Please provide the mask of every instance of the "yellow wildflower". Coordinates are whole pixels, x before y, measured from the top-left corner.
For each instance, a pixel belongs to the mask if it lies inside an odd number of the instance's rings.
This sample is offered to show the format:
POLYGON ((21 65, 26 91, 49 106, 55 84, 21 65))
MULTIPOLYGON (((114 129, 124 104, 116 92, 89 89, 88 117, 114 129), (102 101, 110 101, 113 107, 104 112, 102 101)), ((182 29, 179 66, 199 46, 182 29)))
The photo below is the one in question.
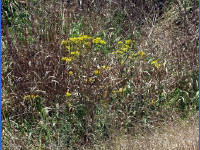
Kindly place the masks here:
POLYGON ((69 38, 70 41, 76 44, 80 43, 81 42, 79 38, 77 37, 73 37, 75 38, 69 38))
POLYGON ((121 64, 123 65, 125 63, 122 59, 121 64))
POLYGON ((78 37, 80 40, 89 40, 93 38, 87 35, 82 35, 78 37))
POLYGON ((117 94, 118 92, 118 90, 113 90, 112 92, 113 94, 117 94))
POLYGON ((71 62, 72 60, 72 58, 70 57, 68 58, 66 58, 66 62, 71 62))
POLYGON ((101 67, 104 69, 110 70, 109 69, 111 68, 109 66, 105 66, 105 65, 101 67))
POLYGON ((79 41, 83 41, 85 39, 82 37, 77 37, 76 40, 79 41))
POLYGON ((75 55, 75 52, 72 52, 69 54, 74 55, 75 55))
MULTIPOLYGON (((161 67, 161 65, 158 61, 159 60, 155 60, 150 63, 155 66, 157 69, 161 67)), ((164 62, 162 65, 165 65, 164 62)))
POLYGON ((121 92, 121 93, 125 91, 125 88, 121 88, 120 87, 119 92, 121 92))
POLYGON ((70 46, 66 46, 66 50, 70 50, 70 46))
POLYGON ((74 55, 79 56, 80 54, 80 52, 79 51, 75 51, 70 53, 72 55, 74 55))
POLYGON ((72 61, 72 57, 62 57, 61 59, 62 61, 71 62, 72 61))
POLYGON ((69 75, 72 76, 73 74, 73 72, 71 71, 69 71, 69 75))
POLYGON ((61 60, 64 61, 65 61, 66 57, 62 57, 61 60))
POLYGON ((138 55, 142 56, 146 55, 145 52, 141 51, 138 51, 138 55))
POLYGON ((67 92, 65 93, 66 97, 70 97, 72 94, 69 92, 67 92))
POLYGON ((126 48, 128 48, 126 49, 130 48, 130 46, 125 44, 121 47, 126 48))
POLYGON ((68 41, 64 40, 62 40, 61 43, 61 45, 67 45, 68 43, 68 41))
POLYGON ((158 63, 158 60, 155 60, 151 62, 152 65, 158 63))
POLYGON ((80 52, 79 51, 75 51, 75 55, 79 56, 80 54, 80 52))
POLYGON ((91 42, 86 42, 83 44, 87 47, 90 47, 91 46, 91 42))
POLYGON ((33 99, 40 97, 37 95, 32 94, 30 95, 26 95, 24 96, 24 100, 33 99))
POLYGON ((77 41, 77 38, 69 38, 70 41, 77 41))
POLYGON ((116 44, 120 45, 123 44, 123 43, 124 42, 120 41, 116 44))
POLYGON ((100 74, 100 69, 99 71, 98 69, 94 71, 94 75, 96 75, 96 76, 100 74))
POLYGON ((98 37, 94 39, 93 42, 93 43, 105 45, 107 43, 99 37, 98 37))
POLYGON ((89 78, 89 82, 91 82, 91 83, 95 81, 93 78, 89 78))
POLYGON ((128 39, 130 40, 126 40, 125 43, 126 44, 131 44, 132 40, 128 39))
POLYGON ((161 64, 159 63, 155 63, 154 65, 157 69, 161 67, 161 64))
POLYGON ((125 47, 124 47, 120 49, 124 52, 125 52, 129 49, 125 47))

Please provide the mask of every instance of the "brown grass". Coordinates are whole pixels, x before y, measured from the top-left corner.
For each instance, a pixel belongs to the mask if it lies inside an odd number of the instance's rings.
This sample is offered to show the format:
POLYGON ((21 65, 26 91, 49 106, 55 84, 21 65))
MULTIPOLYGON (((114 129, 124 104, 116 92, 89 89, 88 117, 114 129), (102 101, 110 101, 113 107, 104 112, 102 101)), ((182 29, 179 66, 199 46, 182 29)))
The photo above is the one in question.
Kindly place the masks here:
POLYGON ((146 133, 142 135, 134 136, 134 137, 130 135, 120 136, 116 135, 109 141, 105 143, 100 146, 96 146, 95 149, 98 150, 198 150, 199 148, 199 133, 198 114, 197 116, 184 121, 180 121, 166 122, 155 128, 153 129, 156 131, 146 133))

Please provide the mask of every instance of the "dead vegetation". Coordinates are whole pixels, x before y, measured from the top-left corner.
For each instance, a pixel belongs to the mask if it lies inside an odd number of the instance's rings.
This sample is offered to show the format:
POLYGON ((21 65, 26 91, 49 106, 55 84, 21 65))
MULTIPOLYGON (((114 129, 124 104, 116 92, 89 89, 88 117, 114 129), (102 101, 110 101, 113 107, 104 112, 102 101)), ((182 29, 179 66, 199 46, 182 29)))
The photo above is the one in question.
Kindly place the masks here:
POLYGON ((153 127, 151 131, 145 132, 136 136, 127 135, 123 136, 119 136, 119 134, 113 136, 111 140, 109 140, 105 143, 99 146, 94 147, 93 150, 164 150, 162 149, 169 150, 198 150, 199 148, 199 133, 198 114, 196 114, 196 116, 183 121, 181 119, 181 121, 177 118, 173 121, 165 122, 154 128, 153 127))

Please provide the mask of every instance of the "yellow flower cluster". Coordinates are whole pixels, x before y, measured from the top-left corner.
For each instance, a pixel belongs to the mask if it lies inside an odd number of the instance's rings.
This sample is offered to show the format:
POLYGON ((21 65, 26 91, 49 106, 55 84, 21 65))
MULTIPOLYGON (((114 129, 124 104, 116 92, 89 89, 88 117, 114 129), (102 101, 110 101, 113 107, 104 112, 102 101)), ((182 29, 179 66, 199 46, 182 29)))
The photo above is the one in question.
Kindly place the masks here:
POLYGON ((93 43, 98 44, 102 44, 103 45, 108 44, 106 42, 99 37, 98 37, 94 39, 93 38, 93 43))
POLYGON ((71 97, 72 94, 70 92, 66 92, 65 95, 67 97, 71 97))
MULTIPOLYGON (((82 42, 83 41, 87 41, 92 39, 93 38, 87 35, 81 35, 78 37, 69 38, 69 40, 63 42, 63 44, 67 44, 65 45, 72 43, 73 43, 77 44, 82 42)), ((62 44, 62 43, 61 42, 61 44, 62 44)))
POLYGON ((158 60, 154 60, 150 63, 153 65, 154 65, 154 68, 155 66, 158 70, 163 64, 163 66, 167 63, 163 62, 165 63, 159 63, 158 60))
POLYGON ((79 51, 75 51, 70 53, 72 55, 79 56, 80 54, 80 52, 79 51))
POLYGON ((116 44, 120 45, 123 44, 123 43, 124 42, 120 41, 116 44))
POLYGON ((37 95, 32 94, 30 95, 26 95, 24 96, 24 100, 33 99, 40 97, 37 95))
POLYGON ((104 69, 110 70, 109 69, 111 68, 109 66, 105 66, 105 65, 101 67, 104 69))
POLYGON ((91 42, 85 42, 82 44, 84 45, 82 46, 87 48, 91 46, 91 42))
POLYGON ((129 44, 134 44, 134 41, 129 39, 130 40, 126 40, 125 43, 126 44, 131 45, 129 44))
POLYGON ((130 46, 125 44, 123 44, 121 48, 122 51, 125 52, 130 48, 130 46))
POLYGON ((69 51, 71 47, 70 46, 66 46, 66 50, 69 51))
POLYGON ((110 68, 111 67, 105 65, 101 67, 100 68, 95 70, 94 73, 95 76, 100 75, 98 74, 102 74, 101 73, 105 68, 105 70, 109 70, 110 68))
POLYGON ((134 41, 129 39, 130 40, 125 40, 125 42, 121 41, 117 42, 117 43, 119 46, 120 47, 118 51, 117 49, 114 53, 113 51, 113 54, 123 54, 128 51, 131 47, 132 46, 134 46, 134 41))
POLYGON ((119 91, 121 93, 125 91, 125 88, 120 88, 119 91))
POLYGON ((99 37, 95 38, 92 37, 87 35, 81 35, 77 37, 69 38, 69 40, 63 40, 61 43, 61 45, 65 45, 67 50, 71 49, 70 48, 70 45, 77 44, 81 44, 81 42, 83 47, 83 45, 87 46, 91 46, 91 44, 92 42, 96 44, 100 44, 104 45, 108 42, 106 42, 99 37))
POLYGON ((141 51, 137 51, 139 52, 137 54, 141 56, 147 55, 144 53, 146 52, 141 51))
POLYGON ((141 56, 142 57, 146 55, 146 53, 142 51, 139 51, 136 53, 132 55, 136 57, 138 56, 141 56))
POLYGON ((122 66, 125 62, 123 59, 121 62, 122 66))
MULTIPOLYGON (((82 49, 85 49, 91 46, 91 45, 93 38, 91 36, 85 35, 79 35, 81 36, 69 38, 68 40, 63 40, 61 43, 62 46, 63 44, 68 52, 69 50, 69 54, 73 56, 80 56, 81 52, 80 54, 80 50, 82 49), (79 50, 76 49, 81 49, 79 50)), ((66 60, 68 59, 63 59, 64 61, 70 62, 69 58, 68 61, 66 60)))
POLYGON ((73 60, 75 60, 75 56, 77 56, 78 57, 86 52, 87 52, 88 48, 92 48, 91 47, 93 43, 95 44, 99 44, 104 45, 107 43, 99 37, 95 38, 92 37, 87 35, 79 35, 81 36, 69 38, 68 40, 63 40, 61 43, 61 45, 64 45, 66 49, 69 53, 70 57, 62 57, 61 59, 62 61, 66 61, 68 63, 72 61, 73 60))
POLYGON ((66 40, 62 40, 61 43, 61 45, 66 45, 70 44, 70 42, 66 40))
MULTIPOLYGON (((61 60, 67 62, 65 63, 70 63, 74 58, 75 57, 62 57, 61 60)), ((78 56, 76 57, 80 56, 80 52, 78 51, 74 51, 69 53, 73 56, 78 56)))
POLYGON ((62 57, 61 59, 62 61, 66 61, 67 63, 71 62, 73 58, 71 57, 62 57))
POLYGON ((98 69, 94 71, 94 75, 96 76, 100 74, 102 72, 98 69))
POLYGON ((71 71, 69 71, 69 75, 72 76, 73 74, 73 72, 71 71))
POLYGON ((89 79, 84 79, 84 82, 86 83, 90 82, 88 83, 92 83, 96 80, 90 77, 89 79))
POLYGON ((114 94, 116 94, 120 91, 116 90, 113 90, 112 93, 114 94))
POLYGON ((125 42, 120 41, 116 43, 119 45, 121 45, 125 43, 127 45, 134 45, 135 43, 135 41, 130 39, 129 40, 125 40, 125 42))

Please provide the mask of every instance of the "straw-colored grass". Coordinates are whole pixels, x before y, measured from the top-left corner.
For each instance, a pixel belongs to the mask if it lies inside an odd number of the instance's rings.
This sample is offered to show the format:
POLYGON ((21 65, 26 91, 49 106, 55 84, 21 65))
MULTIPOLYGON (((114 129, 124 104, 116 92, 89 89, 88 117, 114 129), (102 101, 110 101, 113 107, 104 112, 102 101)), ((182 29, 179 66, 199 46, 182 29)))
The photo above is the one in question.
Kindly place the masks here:
POLYGON ((123 136, 113 136, 113 138, 109 141, 105 143, 100 146, 96 146, 95 150, 198 150, 199 148, 199 130, 198 117, 195 117, 188 120, 180 121, 166 122, 157 127, 156 127, 154 131, 150 133, 146 133, 142 135, 134 136, 134 137, 129 135, 123 136))

